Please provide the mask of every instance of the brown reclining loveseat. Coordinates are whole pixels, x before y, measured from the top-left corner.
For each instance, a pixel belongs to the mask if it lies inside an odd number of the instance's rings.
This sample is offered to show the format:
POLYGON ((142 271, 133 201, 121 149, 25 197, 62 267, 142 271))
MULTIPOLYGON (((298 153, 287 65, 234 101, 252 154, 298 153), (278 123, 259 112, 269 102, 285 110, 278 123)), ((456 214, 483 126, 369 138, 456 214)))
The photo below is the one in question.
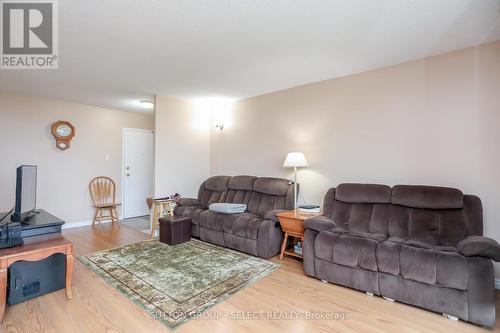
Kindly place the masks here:
POLYGON ((399 185, 392 188, 384 185, 352 184, 342 184, 327 191, 324 201, 323 215, 305 220, 304 267, 306 274, 324 280, 452 316, 481 325, 491 327, 495 322, 495 304, 494 273, 491 259, 500 261, 500 247, 496 241, 482 236, 483 228, 482 205, 478 196, 464 195, 460 190, 440 187, 399 185))

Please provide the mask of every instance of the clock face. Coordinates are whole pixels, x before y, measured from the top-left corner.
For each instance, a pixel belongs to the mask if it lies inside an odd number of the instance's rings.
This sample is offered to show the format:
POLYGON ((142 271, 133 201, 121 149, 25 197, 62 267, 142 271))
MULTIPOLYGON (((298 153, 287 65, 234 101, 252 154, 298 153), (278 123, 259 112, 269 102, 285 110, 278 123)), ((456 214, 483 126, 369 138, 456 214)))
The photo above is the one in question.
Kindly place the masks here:
POLYGON ((71 135, 72 131, 72 130, 68 125, 64 124, 58 126, 56 130, 57 135, 58 135, 61 137, 67 137, 71 135))
POLYGON ((75 129, 72 124, 67 121, 58 121, 54 123, 51 128, 51 131, 56 140, 56 147, 62 150, 66 150, 70 148, 70 143, 75 135, 75 129))

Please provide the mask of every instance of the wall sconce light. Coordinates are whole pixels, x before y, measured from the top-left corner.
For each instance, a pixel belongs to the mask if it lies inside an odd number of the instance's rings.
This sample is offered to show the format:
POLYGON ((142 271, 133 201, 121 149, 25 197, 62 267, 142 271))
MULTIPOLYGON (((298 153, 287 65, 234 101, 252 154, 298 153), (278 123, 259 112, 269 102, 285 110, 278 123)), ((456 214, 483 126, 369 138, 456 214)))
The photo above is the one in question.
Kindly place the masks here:
POLYGON ((201 117, 203 115, 209 117, 210 124, 208 129, 213 130, 214 126, 219 132, 232 126, 231 118, 231 114, 234 100, 229 98, 215 97, 209 97, 205 98, 199 99, 193 102, 198 115, 201 117))

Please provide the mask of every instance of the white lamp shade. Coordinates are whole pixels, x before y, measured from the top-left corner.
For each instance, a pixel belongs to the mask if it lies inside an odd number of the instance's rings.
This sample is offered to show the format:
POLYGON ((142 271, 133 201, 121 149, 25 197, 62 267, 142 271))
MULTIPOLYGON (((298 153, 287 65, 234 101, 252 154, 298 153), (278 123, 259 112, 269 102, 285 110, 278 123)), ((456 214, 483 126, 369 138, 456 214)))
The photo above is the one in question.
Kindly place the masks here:
POLYGON ((284 162, 283 167, 287 168, 296 167, 307 167, 308 163, 303 153, 301 152, 289 152, 284 162))

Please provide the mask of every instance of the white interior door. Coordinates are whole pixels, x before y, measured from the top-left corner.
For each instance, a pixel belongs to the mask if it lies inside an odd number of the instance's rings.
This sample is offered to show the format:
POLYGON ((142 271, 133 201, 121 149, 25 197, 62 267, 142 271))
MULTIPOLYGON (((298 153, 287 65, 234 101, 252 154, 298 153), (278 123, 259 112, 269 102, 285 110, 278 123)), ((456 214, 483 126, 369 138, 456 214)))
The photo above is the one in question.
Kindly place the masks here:
POLYGON ((123 217, 128 218, 140 216, 149 215, 149 211, 146 202, 146 198, 153 196, 154 184, 154 135, 152 131, 132 129, 124 129, 123 144, 123 217))

